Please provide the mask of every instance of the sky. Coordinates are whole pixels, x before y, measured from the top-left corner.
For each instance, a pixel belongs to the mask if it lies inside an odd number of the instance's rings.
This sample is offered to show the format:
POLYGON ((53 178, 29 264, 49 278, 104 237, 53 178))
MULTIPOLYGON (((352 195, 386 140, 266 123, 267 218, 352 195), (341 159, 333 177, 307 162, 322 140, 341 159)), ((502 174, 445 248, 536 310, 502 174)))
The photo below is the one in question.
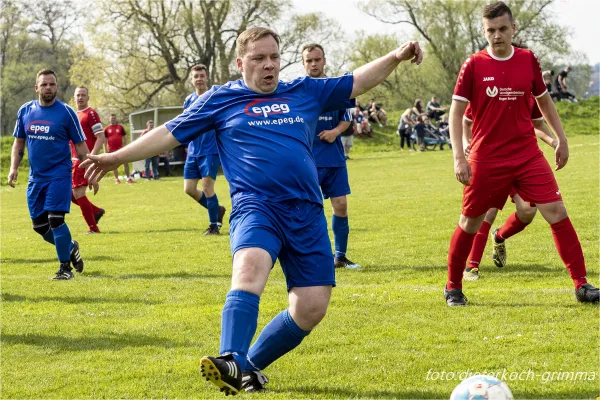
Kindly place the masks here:
MULTIPOLYGON (((569 28, 572 33, 569 42, 573 48, 586 54, 591 64, 600 63, 600 46, 597 42, 600 38, 600 24, 598 20, 598 13, 600 6, 598 0, 555 0, 551 7, 558 23, 569 28)), ((409 35, 413 32, 408 24, 402 24, 405 28, 400 28, 396 25, 382 23, 359 10, 356 0, 292 0, 297 11, 306 12, 322 12, 328 17, 336 20, 345 32, 353 32, 360 29, 364 30, 367 34, 378 33, 394 33, 402 30, 409 35)))

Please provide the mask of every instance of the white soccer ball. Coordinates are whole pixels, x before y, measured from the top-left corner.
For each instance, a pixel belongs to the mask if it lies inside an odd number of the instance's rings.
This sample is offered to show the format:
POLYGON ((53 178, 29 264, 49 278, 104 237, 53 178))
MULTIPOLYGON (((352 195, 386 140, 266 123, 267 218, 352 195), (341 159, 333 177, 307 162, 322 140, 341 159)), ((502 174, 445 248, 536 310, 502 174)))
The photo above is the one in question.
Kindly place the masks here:
POLYGON ((464 380, 455 388, 451 395, 450 400, 513 400, 513 396, 510 390, 506 384, 500 380, 494 377, 483 375, 475 375, 464 380))

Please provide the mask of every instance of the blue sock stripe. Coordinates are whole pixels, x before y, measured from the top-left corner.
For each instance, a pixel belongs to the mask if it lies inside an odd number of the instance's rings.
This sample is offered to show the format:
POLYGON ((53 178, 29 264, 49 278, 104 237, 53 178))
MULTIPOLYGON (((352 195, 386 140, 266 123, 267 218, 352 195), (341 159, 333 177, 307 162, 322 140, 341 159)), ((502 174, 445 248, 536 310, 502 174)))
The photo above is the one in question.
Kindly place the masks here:
POLYGON ((334 241, 335 257, 341 257, 346 254, 347 250, 349 231, 348 217, 339 217, 335 215, 332 215, 332 229, 334 236, 334 241))
POLYGON ((212 195, 214 196, 206 198, 207 203, 207 207, 209 216, 210 224, 216 226, 218 222, 218 215, 219 207, 218 198, 216 194, 212 195))

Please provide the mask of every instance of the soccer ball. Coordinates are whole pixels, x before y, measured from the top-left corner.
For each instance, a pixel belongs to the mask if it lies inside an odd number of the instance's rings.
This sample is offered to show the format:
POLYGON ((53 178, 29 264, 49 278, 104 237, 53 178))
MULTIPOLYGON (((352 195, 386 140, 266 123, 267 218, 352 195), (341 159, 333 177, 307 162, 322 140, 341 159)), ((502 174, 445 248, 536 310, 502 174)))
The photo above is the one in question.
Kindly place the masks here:
POLYGON ((494 377, 483 375, 475 375, 464 380, 455 388, 451 395, 450 400, 513 400, 513 396, 510 390, 506 384, 500 380, 494 377))

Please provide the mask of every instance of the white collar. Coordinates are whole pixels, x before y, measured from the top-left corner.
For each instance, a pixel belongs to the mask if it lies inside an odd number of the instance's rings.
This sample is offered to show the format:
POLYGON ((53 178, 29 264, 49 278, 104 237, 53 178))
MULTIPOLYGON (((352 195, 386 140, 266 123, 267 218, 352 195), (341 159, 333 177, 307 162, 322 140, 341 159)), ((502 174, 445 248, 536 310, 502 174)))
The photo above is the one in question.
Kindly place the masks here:
POLYGON ((511 51, 510 55, 504 58, 498 57, 493 54, 491 47, 488 47, 487 50, 488 54, 494 59, 498 61, 506 61, 510 59, 511 59, 514 54, 514 48, 511 44, 511 51))

